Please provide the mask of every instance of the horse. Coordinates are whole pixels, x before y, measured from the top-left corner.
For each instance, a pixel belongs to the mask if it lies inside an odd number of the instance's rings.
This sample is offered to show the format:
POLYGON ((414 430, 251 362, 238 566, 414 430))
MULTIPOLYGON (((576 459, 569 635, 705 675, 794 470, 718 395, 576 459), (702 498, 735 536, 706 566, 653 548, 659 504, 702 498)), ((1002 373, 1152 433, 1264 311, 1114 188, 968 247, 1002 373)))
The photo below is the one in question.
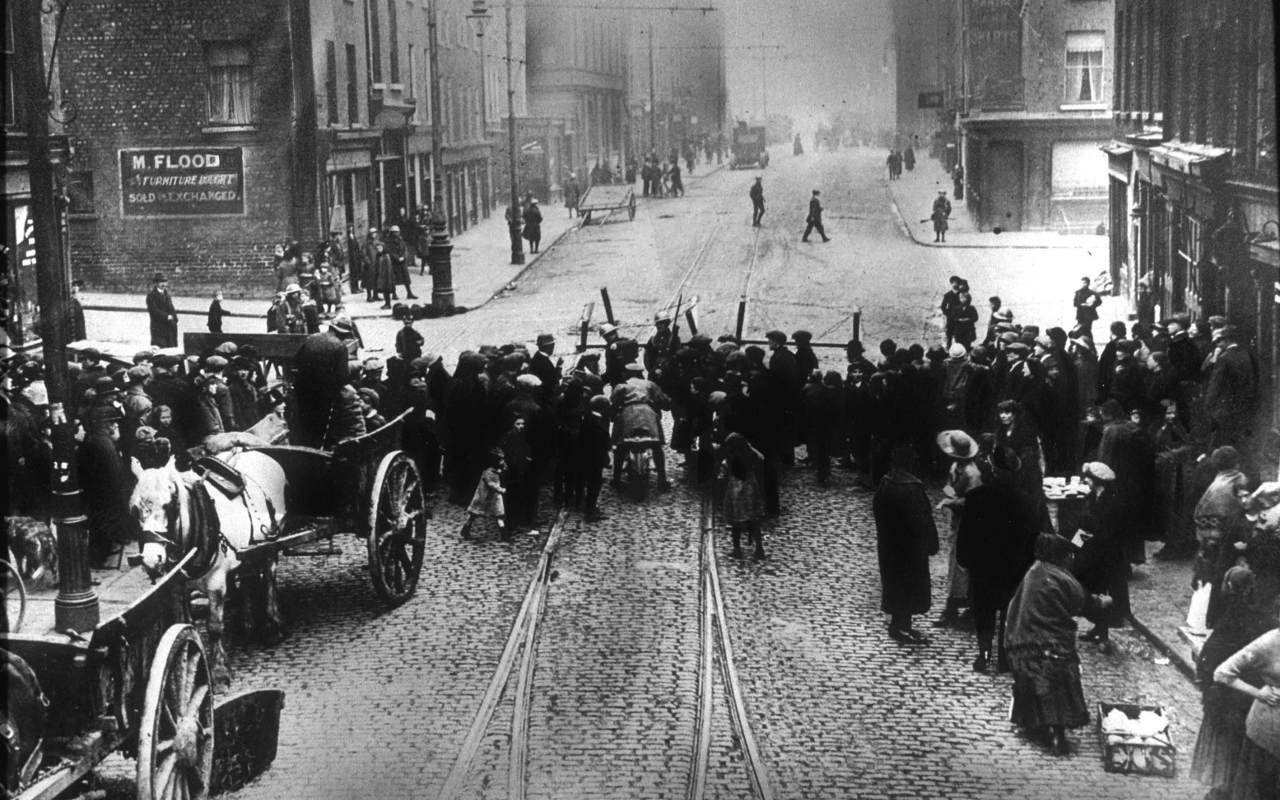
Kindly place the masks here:
MULTIPOLYGON (((139 522, 143 533, 142 566, 155 576, 194 548, 198 554, 186 567, 187 578, 203 587, 209 601, 208 630, 210 666, 216 692, 229 690, 232 678, 224 644, 228 576, 244 565, 238 554, 252 543, 277 536, 284 526, 286 479, 282 467, 267 455, 249 450, 200 459, 194 464, 200 471, 178 471, 172 459, 158 468, 143 469, 135 459, 132 465, 137 481, 129 502, 130 511, 139 522)), ((259 637, 272 643, 284 637, 276 590, 277 553, 246 567, 252 577, 241 585, 256 584, 255 591, 246 591, 246 606, 252 610, 250 616, 262 619, 259 637)))

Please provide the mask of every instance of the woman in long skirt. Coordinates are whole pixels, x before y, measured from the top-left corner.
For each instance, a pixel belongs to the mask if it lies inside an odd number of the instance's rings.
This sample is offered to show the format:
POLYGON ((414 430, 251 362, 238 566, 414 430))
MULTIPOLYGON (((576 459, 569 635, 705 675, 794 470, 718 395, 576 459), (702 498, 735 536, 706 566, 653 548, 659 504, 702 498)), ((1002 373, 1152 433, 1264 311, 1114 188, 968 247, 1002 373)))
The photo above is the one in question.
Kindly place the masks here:
POLYGON ((763 455, 754 449, 741 433, 730 433, 722 447, 723 459, 719 476, 724 482, 723 512, 725 520, 732 528, 733 558, 742 558, 741 537, 744 530, 748 535, 748 539, 755 547, 753 556, 757 561, 765 558, 760 523, 765 511, 759 475, 764 460, 763 455))
POLYGON ((1094 615, 1110 606, 1110 599, 1088 594, 1070 571, 1075 549, 1070 541, 1055 534, 1040 534, 1035 545, 1035 562, 1024 577, 1008 609, 1006 645, 1014 681, 1011 721, 1028 731, 1044 737, 1055 754, 1066 755, 1071 751, 1065 730, 1087 725, 1090 717, 1083 693, 1076 641, 1076 616, 1094 615))

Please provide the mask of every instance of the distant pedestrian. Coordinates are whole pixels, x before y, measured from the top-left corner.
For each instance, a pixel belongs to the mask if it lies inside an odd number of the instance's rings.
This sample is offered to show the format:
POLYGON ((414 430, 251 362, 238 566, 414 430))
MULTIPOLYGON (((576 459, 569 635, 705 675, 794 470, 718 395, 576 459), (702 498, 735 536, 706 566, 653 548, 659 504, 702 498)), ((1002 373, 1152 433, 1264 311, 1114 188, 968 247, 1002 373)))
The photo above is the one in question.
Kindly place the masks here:
POLYGON ((530 253, 538 253, 540 244, 542 215, 536 198, 532 198, 523 214, 524 226, 523 236, 529 243, 530 253))
POLYGON ((151 346, 161 348, 178 347, 178 320, 176 310, 168 290, 168 279, 161 273, 157 272, 152 276, 153 287, 146 297, 146 304, 150 320, 151 346))
POLYGON ((951 202, 947 199, 945 191, 940 191, 933 204, 931 217, 935 234, 935 242, 945 243, 945 234, 948 229, 948 221, 952 211, 951 202))
MULTIPOLYGON (((568 179, 565 184, 563 190, 565 206, 568 211, 571 218, 576 216, 581 194, 581 189, 578 182, 576 173, 571 172, 568 179)), ((648 180, 646 177, 645 182, 645 194, 647 197, 648 191, 648 180)))
POLYGON ((753 207, 753 227, 761 227, 761 219, 765 211, 765 204, 761 177, 756 177, 754 182, 750 189, 749 194, 753 207))
POLYGON ((363 252, 359 242, 355 235, 353 226, 348 225, 344 245, 347 252, 347 259, 350 291, 353 296, 361 291, 364 279, 366 266, 363 252))
POLYGON ((392 300, 397 298, 394 280, 394 270, 391 256, 387 253, 385 244, 380 241, 375 241, 374 256, 371 262, 372 275, 367 277, 366 285, 375 300, 381 295, 384 301, 382 309, 390 309, 392 300), (372 283, 368 282, 368 277, 372 277, 372 283))
POLYGON ((685 193, 682 181, 681 173, 681 169, 678 161, 672 161, 669 173, 670 187, 670 193, 672 197, 683 196, 685 193))
POLYGON ((465 539, 470 537, 472 526, 479 517, 494 517, 501 538, 505 540, 509 537, 506 527, 506 513, 503 495, 508 491, 503 487, 501 477, 506 468, 502 450, 495 449, 489 453, 488 467, 483 471, 468 509, 468 518, 460 530, 460 536, 465 539))
POLYGON ((794 138, 793 145, 793 156, 799 156, 804 154, 804 150, 800 134, 797 133, 794 138))
POLYGON ((908 146, 903 154, 902 161, 907 171, 913 171, 916 161, 914 149, 910 146, 908 146))
POLYGON ((1083 332, 1091 334, 1092 330, 1092 325, 1099 317, 1097 309, 1101 302, 1100 296, 1091 289, 1089 277, 1082 277, 1080 288, 1073 294, 1073 304, 1078 328, 1083 332))
POLYGON ((892 451, 889 471, 882 480, 873 498, 873 511, 877 535, 877 550, 882 587, 881 611, 890 614, 889 635, 894 641, 912 645, 928 644, 927 639, 912 627, 912 616, 927 613, 931 607, 929 557, 938 553, 939 543, 931 505, 923 483, 909 471, 914 459, 914 451, 908 446, 899 446, 892 451))
POLYGON ((81 299, 84 282, 78 279, 72 281, 69 319, 71 328, 69 340, 73 342, 81 341, 87 339, 84 312, 81 299))
POLYGON ((802 242, 808 242, 810 234, 815 230, 819 233, 824 243, 830 241, 825 232, 822 221, 822 214, 823 208, 819 199, 820 191, 814 188, 809 205, 809 211, 806 221, 807 225, 802 237, 802 242))
POLYGON ((390 256, 393 269, 393 288, 402 284, 405 288, 406 299, 418 299, 411 289, 411 281, 408 264, 411 257, 398 225, 393 224, 388 229, 386 240, 386 251, 390 256))
POLYGON ((957 163, 952 172, 953 186, 953 195, 955 200, 964 200, 964 167, 957 163))
POLYGON ((209 308, 208 312, 207 325, 209 332, 216 333, 223 333, 223 321, 225 317, 230 316, 230 312, 224 310, 222 306, 223 294, 219 289, 215 294, 209 308))

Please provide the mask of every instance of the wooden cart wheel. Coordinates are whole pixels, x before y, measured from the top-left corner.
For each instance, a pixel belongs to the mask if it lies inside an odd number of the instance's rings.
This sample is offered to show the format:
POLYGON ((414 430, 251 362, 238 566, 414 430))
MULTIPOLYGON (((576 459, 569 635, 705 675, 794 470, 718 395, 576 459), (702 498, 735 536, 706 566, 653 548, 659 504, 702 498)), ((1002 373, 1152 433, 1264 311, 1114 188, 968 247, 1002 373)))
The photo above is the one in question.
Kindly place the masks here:
POLYGON ((373 483, 369 515, 367 523, 369 568, 374 590, 381 600, 390 607, 398 606, 408 600, 415 592, 423 561, 425 549, 427 512, 420 476, 413 459, 398 450, 385 456, 379 466, 373 483))
POLYGON ((631 194, 628 209, 629 216, 629 220, 633 221, 635 216, 636 210, 636 202, 635 195, 631 194))
POLYGON ((12 560, 4 560, 4 578, 3 589, 6 618, 6 632, 11 633, 17 633, 21 631, 25 618, 27 599, 25 588, 21 575, 12 560))
POLYGON ((214 703, 211 679, 203 643, 197 631, 191 625, 179 624, 169 627, 159 642, 151 665, 139 728, 137 764, 137 793, 140 800, 204 800, 209 793, 214 751, 214 703))

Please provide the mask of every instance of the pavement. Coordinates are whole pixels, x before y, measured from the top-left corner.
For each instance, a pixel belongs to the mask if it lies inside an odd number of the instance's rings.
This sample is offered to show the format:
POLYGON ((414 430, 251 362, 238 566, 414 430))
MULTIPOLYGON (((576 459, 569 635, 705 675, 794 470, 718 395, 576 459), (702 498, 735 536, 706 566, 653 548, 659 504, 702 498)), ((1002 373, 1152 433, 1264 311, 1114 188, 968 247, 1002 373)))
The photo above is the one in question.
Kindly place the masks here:
POLYGON ((937 160, 925 156, 917 161, 913 171, 904 171, 899 180, 887 181, 887 166, 882 173, 882 179, 889 189, 895 208, 906 232, 916 244, 937 248, 1100 249, 1107 252, 1107 236, 1067 235, 1049 231, 980 231, 964 200, 955 200, 951 177, 937 160), (936 243, 931 218, 932 205, 940 191, 945 191, 953 209, 944 243, 936 243))

